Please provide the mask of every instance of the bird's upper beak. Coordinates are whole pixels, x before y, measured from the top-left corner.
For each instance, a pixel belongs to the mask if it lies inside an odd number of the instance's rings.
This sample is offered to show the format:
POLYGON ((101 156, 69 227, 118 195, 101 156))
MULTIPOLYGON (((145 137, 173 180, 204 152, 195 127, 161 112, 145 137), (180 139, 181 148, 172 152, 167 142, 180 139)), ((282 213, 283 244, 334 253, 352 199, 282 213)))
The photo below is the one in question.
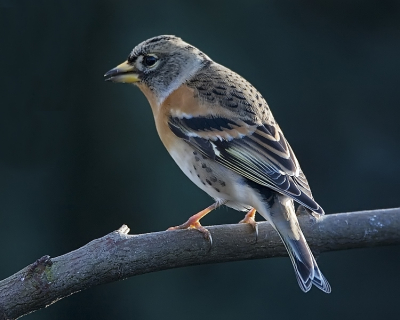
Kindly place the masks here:
POLYGON ((109 70, 104 76, 106 81, 118 82, 125 83, 134 83, 140 81, 138 73, 136 68, 128 63, 128 61, 126 61, 111 70, 109 70))

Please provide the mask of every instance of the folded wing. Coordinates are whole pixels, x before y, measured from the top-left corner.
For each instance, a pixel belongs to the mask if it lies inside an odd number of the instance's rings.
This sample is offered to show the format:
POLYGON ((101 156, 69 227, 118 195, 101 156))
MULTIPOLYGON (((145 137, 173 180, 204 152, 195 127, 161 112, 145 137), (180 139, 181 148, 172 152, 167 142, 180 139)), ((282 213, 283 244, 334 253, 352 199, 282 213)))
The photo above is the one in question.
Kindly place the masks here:
POLYGON ((176 117, 170 116, 168 124, 173 133, 191 145, 204 155, 252 181, 286 195, 292 198, 296 201, 317 214, 324 214, 323 210, 314 200, 307 181, 291 148, 278 125, 262 124, 247 120, 234 119, 234 120, 223 117, 204 116, 190 117, 176 117))

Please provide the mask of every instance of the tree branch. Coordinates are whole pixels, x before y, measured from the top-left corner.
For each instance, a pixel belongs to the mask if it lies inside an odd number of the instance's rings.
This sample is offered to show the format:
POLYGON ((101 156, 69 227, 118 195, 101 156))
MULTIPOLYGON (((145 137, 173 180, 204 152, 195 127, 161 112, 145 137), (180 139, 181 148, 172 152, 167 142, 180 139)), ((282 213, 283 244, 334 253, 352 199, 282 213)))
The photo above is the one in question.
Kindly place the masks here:
MULTIPOLYGON (((287 252, 277 234, 267 221, 259 224, 259 236, 257 242, 251 226, 242 224, 213 226, 208 227, 213 237, 213 243, 211 251, 208 243, 197 230, 188 230, 168 231, 137 235, 128 235, 129 229, 125 224, 118 230, 91 242, 76 250, 55 258, 45 256, 13 275, 0 282, 0 319, 14 319, 49 305, 71 294, 97 285, 119 280, 133 276, 156 271, 192 265, 240 260, 286 256, 287 252)), ((326 215, 317 220, 308 215, 299 217, 300 224, 311 248, 315 254, 329 251, 385 245, 400 244, 400 208, 326 215)))

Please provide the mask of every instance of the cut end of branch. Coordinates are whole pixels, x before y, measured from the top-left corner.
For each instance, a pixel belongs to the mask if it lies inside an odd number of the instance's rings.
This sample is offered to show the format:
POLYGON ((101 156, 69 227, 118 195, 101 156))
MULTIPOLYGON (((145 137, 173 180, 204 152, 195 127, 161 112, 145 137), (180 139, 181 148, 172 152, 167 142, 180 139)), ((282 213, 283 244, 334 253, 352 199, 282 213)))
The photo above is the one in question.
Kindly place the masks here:
POLYGON ((126 225, 125 224, 121 226, 117 231, 118 233, 123 234, 128 234, 130 232, 130 228, 126 225))

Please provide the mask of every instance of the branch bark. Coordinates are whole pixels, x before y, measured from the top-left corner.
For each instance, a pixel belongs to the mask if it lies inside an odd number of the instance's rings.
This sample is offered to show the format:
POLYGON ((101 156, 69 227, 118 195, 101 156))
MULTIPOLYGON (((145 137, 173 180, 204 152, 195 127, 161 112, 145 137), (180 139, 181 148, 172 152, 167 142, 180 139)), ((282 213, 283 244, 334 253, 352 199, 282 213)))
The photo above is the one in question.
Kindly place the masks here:
MULTIPOLYGON (((195 230, 168 231, 137 235, 128 235, 129 229, 125 224, 118 230, 93 241, 76 250, 55 258, 45 256, 11 276, 0 282, 0 319, 16 319, 24 315, 49 305, 67 296, 90 287, 150 272, 192 265, 240 260, 286 256, 287 252, 277 234, 268 222, 261 222, 259 226, 259 236, 257 242, 251 226, 242 224, 213 226, 208 227, 212 235, 213 243, 211 250, 201 234, 195 230)), ((299 217, 300 225, 314 254, 331 251, 376 246, 400 244, 400 208, 391 209, 333 214, 324 216, 317 220, 308 215, 299 217)))

